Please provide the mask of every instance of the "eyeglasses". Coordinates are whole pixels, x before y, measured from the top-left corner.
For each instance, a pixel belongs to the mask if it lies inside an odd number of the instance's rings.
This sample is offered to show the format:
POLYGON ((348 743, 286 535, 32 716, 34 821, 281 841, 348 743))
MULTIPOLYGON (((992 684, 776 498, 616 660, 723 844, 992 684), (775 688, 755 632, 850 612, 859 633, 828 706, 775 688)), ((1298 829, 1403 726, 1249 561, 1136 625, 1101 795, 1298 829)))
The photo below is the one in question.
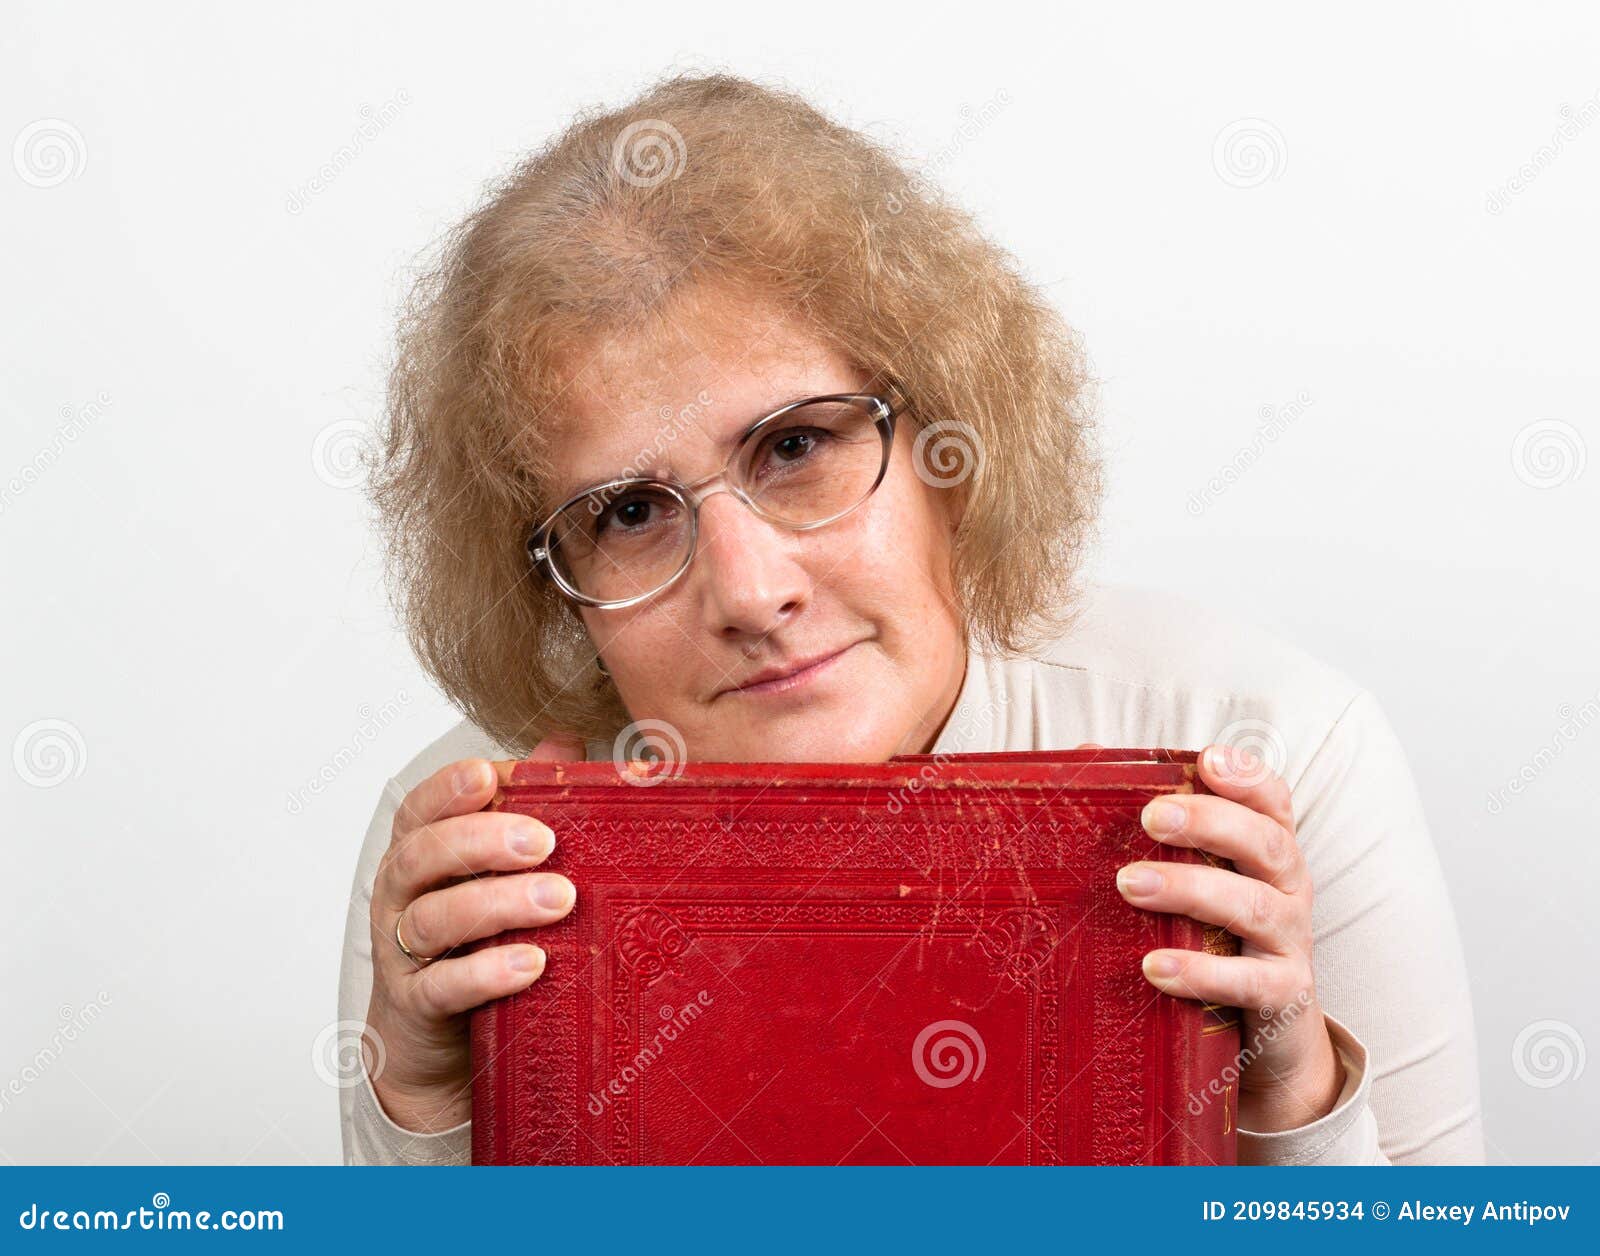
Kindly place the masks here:
POLYGON ((869 498, 884 478, 893 444, 896 420, 907 403, 869 394, 833 394, 802 399, 772 412, 748 429, 721 470, 692 484, 646 477, 616 479, 582 491, 565 502, 534 530, 527 543, 530 558, 572 601, 599 609, 618 609, 637 604, 665 590, 689 568, 697 545, 699 507, 714 491, 727 491, 766 521, 797 531, 818 528, 851 513, 869 498))

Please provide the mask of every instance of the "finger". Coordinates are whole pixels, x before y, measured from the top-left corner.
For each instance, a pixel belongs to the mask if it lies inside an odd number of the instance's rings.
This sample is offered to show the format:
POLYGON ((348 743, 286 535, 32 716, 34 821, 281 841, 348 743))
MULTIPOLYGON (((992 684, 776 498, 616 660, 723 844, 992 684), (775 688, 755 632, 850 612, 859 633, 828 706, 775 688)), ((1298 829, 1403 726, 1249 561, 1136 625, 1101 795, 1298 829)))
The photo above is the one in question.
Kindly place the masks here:
POLYGON ((1129 902, 1143 909, 1183 915, 1205 924, 1222 926, 1257 948, 1277 955, 1300 954, 1309 950, 1306 925, 1297 900, 1262 882, 1224 869, 1192 864, 1137 862, 1118 869, 1117 888, 1129 902))
POLYGON ((1212 1004, 1245 1009, 1259 1009, 1271 1004, 1270 992, 1275 978, 1274 969, 1281 961, 1241 956, 1222 956, 1180 949, 1165 949, 1148 952, 1143 958, 1142 967, 1146 979, 1161 992, 1212 1004))
POLYGON ((555 847, 555 836, 548 827, 534 818, 510 812, 478 812, 441 820, 396 836, 380 863, 373 890, 374 901, 396 912, 426 891, 443 885, 453 879, 487 872, 527 870, 546 860, 555 847))
POLYGON ((1088 742, 1078 744, 1077 749, 1102 749, 1104 748, 1103 744, 1088 742))
POLYGON ((1296 839, 1278 821, 1229 799, 1206 795, 1166 795, 1148 802, 1141 813, 1141 823, 1149 835, 1164 844, 1200 850, 1232 861, 1240 872, 1269 884, 1287 894, 1298 893, 1308 882, 1308 870, 1296 839))
POLYGON ((497 784, 496 774, 486 759, 467 759, 448 765, 424 780, 407 793, 395 813, 393 833, 398 834, 436 820, 480 810, 493 797, 497 784))
POLYGON ((443 1020, 526 988, 543 974, 547 961, 545 950, 533 944, 510 944, 503 946, 487 947, 462 956, 443 959, 422 968, 406 986, 408 994, 429 1019, 443 1020))
POLYGON ((528 757, 536 761, 574 760, 581 761, 586 757, 586 746, 582 739, 573 734, 565 733, 557 733, 543 739, 533 749, 528 757))
POLYGON ((471 880, 424 894, 404 908, 402 937, 416 955, 437 956, 462 944, 513 929, 541 927, 561 919, 571 911, 576 899, 575 887, 566 877, 553 873, 524 873, 471 880))
POLYGON ((1206 747, 1199 757, 1198 763, 1202 780, 1216 794, 1249 807, 1253 810, 1270 816, 1291 833, 1295 831, 1291 794, 1287 785, 1260 756, 1219 744, 1206 747))

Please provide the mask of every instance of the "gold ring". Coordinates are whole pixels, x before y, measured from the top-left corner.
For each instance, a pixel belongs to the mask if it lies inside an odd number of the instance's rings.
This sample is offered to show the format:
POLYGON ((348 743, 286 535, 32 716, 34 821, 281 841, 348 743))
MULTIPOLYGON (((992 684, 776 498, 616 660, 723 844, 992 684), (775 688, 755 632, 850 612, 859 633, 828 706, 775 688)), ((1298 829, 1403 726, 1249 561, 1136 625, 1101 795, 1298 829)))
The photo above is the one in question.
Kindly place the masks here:
POLYGON ((409 959, 420 967, 433 962, 438 957, 429 957, 416 954, 405 942, 401 934, 400 927, 403 911, 397 916, 394 928, 395 940, 401 952, 409 959))

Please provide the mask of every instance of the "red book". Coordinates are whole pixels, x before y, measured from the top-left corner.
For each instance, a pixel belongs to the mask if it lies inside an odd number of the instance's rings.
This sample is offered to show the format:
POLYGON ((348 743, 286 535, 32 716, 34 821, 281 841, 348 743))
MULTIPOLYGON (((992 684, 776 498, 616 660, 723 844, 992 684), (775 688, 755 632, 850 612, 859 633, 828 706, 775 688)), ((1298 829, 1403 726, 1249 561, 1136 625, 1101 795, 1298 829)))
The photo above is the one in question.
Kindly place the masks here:
POLYGON ((492 1164, 790 1163, 1210 1164, 1235 1162, 1238 1014, 1157 992, 1140 973, 1141 955, 1158 946, 1237 952, 1228 932, 1129 905, 1114 886, 1116 869, 1133 859, 1193 862, 1206 857, 1153 842, 1138 823, 1143 804, 1161 793, 1204 792, 1191 751, 1090 750, 903 757, 877 764, 521 762, 497 764, 502 785, 491 807, 537 816, 558 835, 547 869, 566 873, 580 889, 577 909, 562 923, 495 939, 536 941, 549 955, 545 974, 527 990, 473 1012, 473 1162, 492 1164))

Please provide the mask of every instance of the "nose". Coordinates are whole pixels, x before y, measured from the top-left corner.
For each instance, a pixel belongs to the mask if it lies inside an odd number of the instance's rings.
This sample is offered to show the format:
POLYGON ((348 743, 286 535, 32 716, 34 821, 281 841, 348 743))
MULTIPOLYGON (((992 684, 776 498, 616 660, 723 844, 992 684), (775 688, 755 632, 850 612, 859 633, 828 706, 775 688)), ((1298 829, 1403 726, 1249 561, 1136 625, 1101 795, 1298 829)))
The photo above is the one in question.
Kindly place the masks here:
POLYGON ((724 638, 768 635, 796 613, 808 600, 811 588, 810 576, 794 556, 795 533, 762 519, 729 492, 714 492, 703 500, 699 514, 699 536, 693 564, 699 571, 686 573, 698 581, 705 626, 715 635, 724 638))

